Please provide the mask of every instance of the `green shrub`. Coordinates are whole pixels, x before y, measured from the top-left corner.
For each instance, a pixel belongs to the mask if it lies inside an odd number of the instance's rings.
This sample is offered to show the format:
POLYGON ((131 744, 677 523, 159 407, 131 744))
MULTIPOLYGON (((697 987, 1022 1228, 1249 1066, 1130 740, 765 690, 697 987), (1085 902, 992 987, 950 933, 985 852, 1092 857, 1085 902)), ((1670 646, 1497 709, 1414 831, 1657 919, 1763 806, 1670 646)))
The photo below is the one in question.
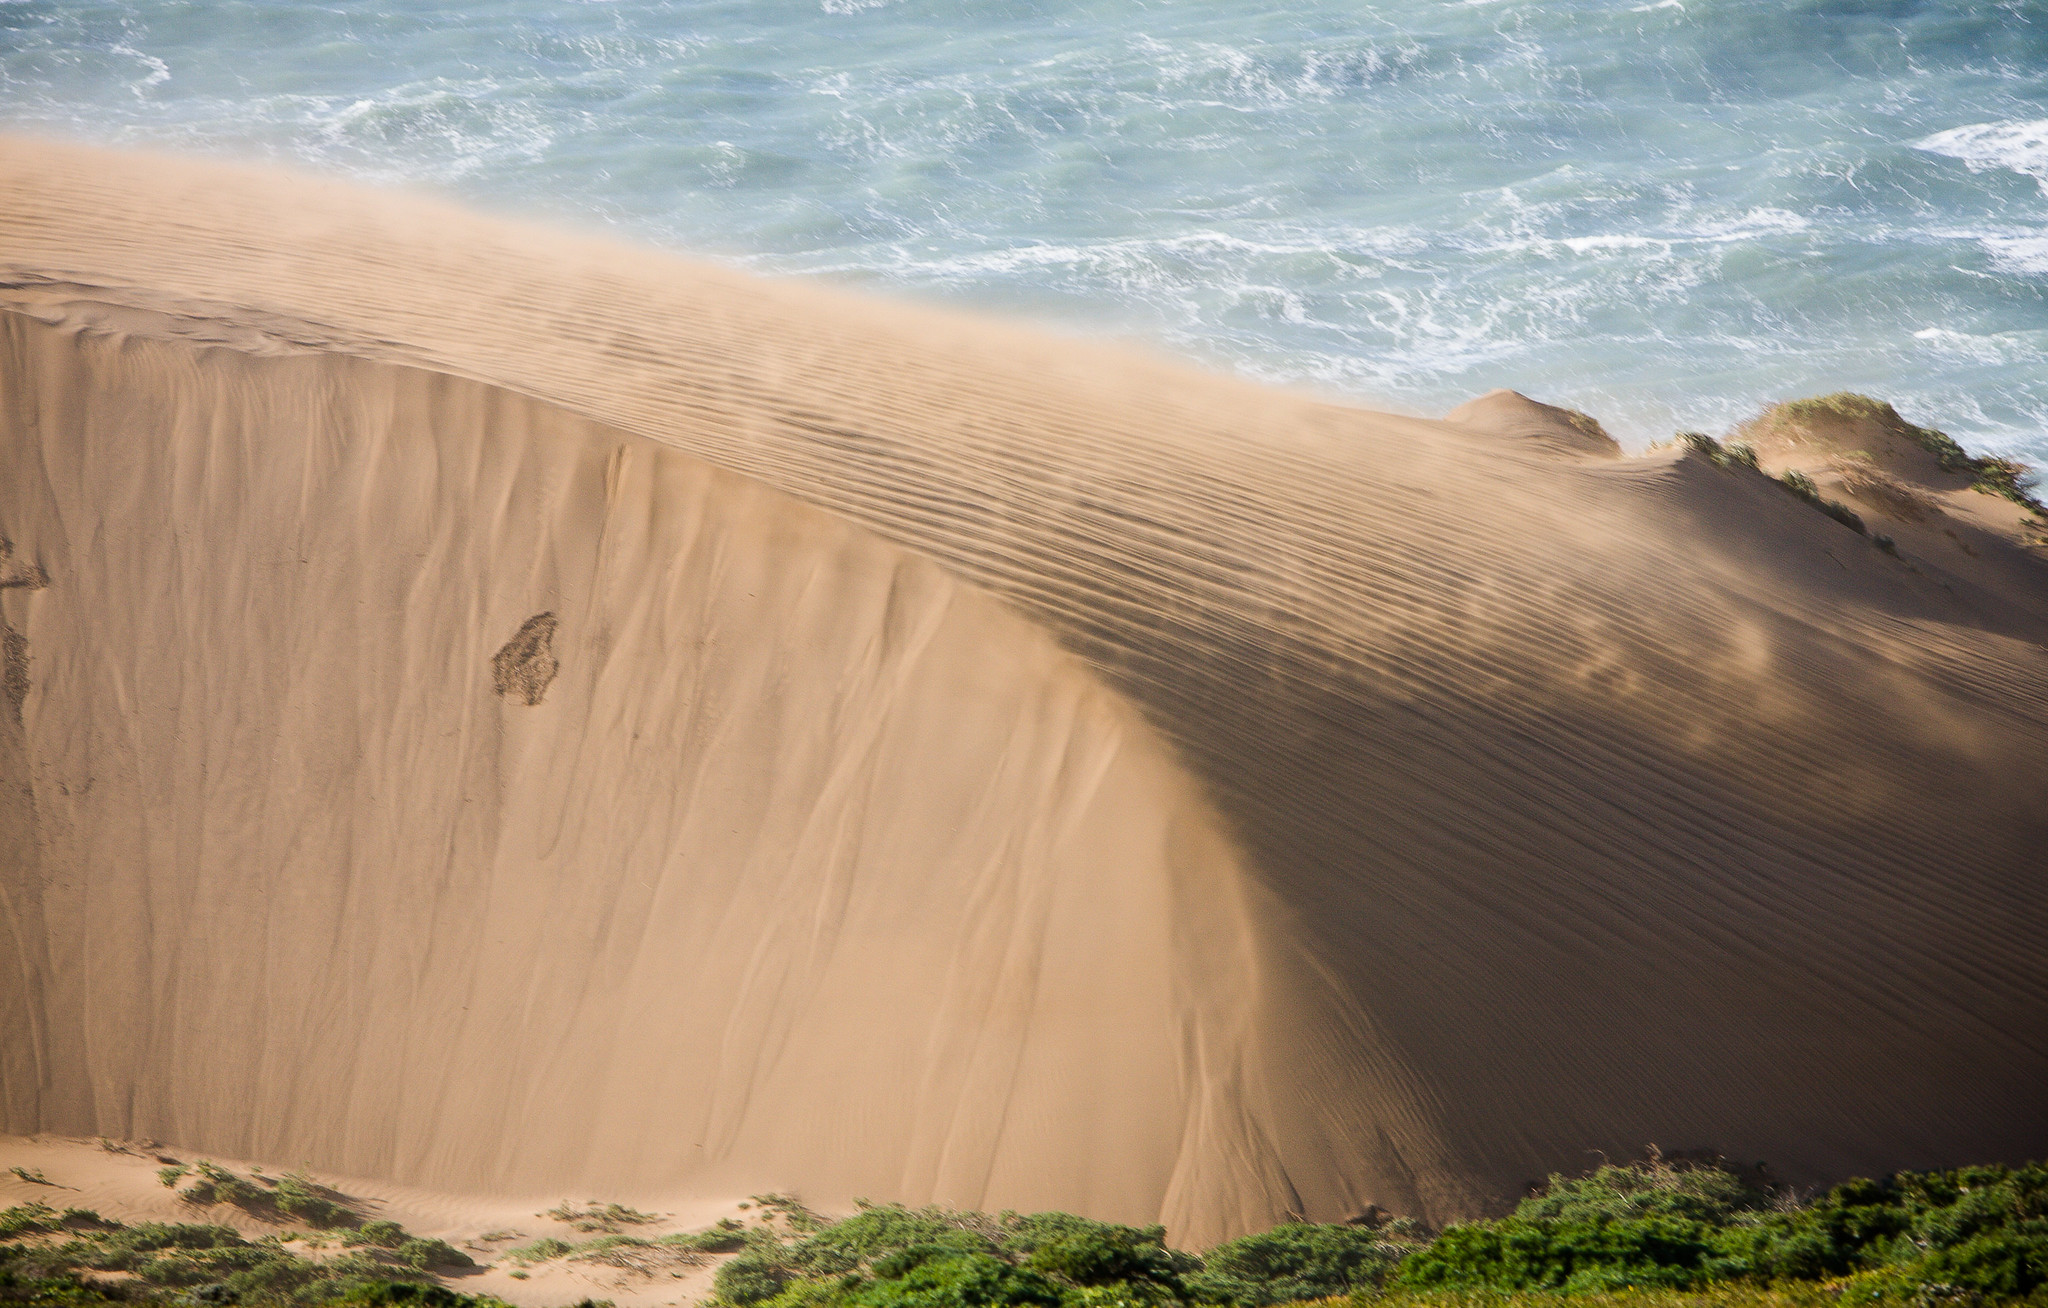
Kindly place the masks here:
POLYGON ((1143 1284, 1161 1288, 1174 1298, 1185 1298, 1184 1275, 1200 1268, 1202 1260, 1166 1249, 1164 1228, 1157 1225, 1140 1228, 1096 1221, 1064 1213, 1049 1212, 1005 1219, 999 1243, 1004 1255, 1053 1280, 1073 1287, 1102 1287, 1143 1284))
POLYGON ((58 1229, 58 1217, 55 1209, 38 1201, 31 1202, 0 1211, 0 1240, 12 1239, 20 1235, 48 1232, 58 1229))
POLYGON ((657 1243, 697 1253, 716 1254, 737 1252, 745 1247, 748 1241, 744 1226, 730 1218, 722 1220, 714 1227, 703 1232, 667 1235, 658 1238, 657 1243))
POLYGON ((270 1206, 269 1196, 265 1191, 216 1164, 202 1160, 192 1165, 199 1179, 181 1193, 181 1198, 197 1206, 210 1206, 218 1204, 231 1204, 246 1210, 260 1211, 270 1206))
POLYGON ((317 1228, 331 1228, 347 1225, 355 1221, 355 1213, 337 1200, 338 1196, 314 1182, 302 1172, 292 1172, 274 1181, 270 1197, 272 1203, 279 1213, 317 1228))
POLYGON ((188 1173, 189 1169, 182 1164, 165 1166, 159 1169, 156 1174, 161 1184, 168 1188, 173 1187, 188 1173))
POLYGON ((1757 471, 1759 465, 1757 452, 1752 445, 1741 443, 1723 444, 1705 433, 1696 431, 1679 431, 1674 438, 1689 451, 1702 456, 1718 467, 1726 469, 1739 467, 1757 471))
POLYGON ((879 1205, 863 1204, 854 1216, 826 1226, 803 1237, 789 1248, 788 1265, 800 1275, 813 1276, 852 1271, 874 1261, 914 1247, 934 1247, 961 1253, 992 1253, 994 1245, 988 1234, 964 1221, 960 1214, 936 1207, 913 1210, 899 1204, 879 1205))
POLYGON ((1693 1288, 1717 1282, 1740 1281, 1761 1285, 1845 1278, 1843 1296, 1850 1302, 1954 1297, 2009 1300, 2048 1292, 2048 1166, 1989 1167, 1897 1175, 1884 1182, 1853 1180, 1804 1205, 1772 1207, 1768 1192, 1735 1179, 1719 1180, 1682 1167, 1674 1173, 1655 1160, 1573 1181, 1558 1179, 1507 1219, 1456 1226, 1402 1264, 1396 1282, 1407 1289, 1592 1292, 1628 1288, 1693 1288))
POLYGON ((1776 479, 1783 489, 1816 508, 1860 534, 1866 533, 1866 527, 1860 516, 1847 506, 1837 501, 1825 499, 1809 476, 1797 470, 1791 470, 1776 479))
POLYGON ((421 1271, 428 1271, 439 1268, 467 1269, 475 1266, 475 1262, 465 1254, 439 1239, 416 1237, 405 1240, 393 1253, 399 1263, 421 1271))
POLYGON ((1798 470, 1789 470, 1777 479, 1782 488, 1808 503, 1817 505, 1820 501, 1820 494, 1816 485, 1808 475, 1798 470))
POLYGON ((390 1249, 398 1248, 410 1237, 403 1227, 395 1221, 380 1219, 366 1222, 343 1235, 342 1241, 347 1247, 372 1246, 390 1249))
POLYGON ((1866 419, 1906 425, 1890 404, 1857 393, 1838 392, 1820 396, 1788 401, 1779 406, 1779 412, 1799 422, 1827 418, 1846 420, 1866 419))
POLYGON ((1553 1173, 1539 1192, 1521 1201, 1513 1214, 1523 1219, 1579 1221, 1660 1216, 1723 1223, 1737 1213, 1769 1206, 1769 1192, 1715 1160, 1668 1159, 1655 1150, 1647 1160, 1623 1165, 1605 1165, 1583 1178, 1572 1179, 1553 1173))
POLYGON ((48 1275, 37 1272, 22 1273, 7 1267, 0 1267, 0 1302, 33 1304, 43 1308, 100 1308, 124 1302, 111 1296, 103 1289, 85 1284, 77 1275, 64 1274, 48 1275))
POLYGON ((1014 1266, 987 1253, 961 1253, 941 1246, 920 1246, 894 1254, 876 1269, 877 1279, 848 1297, 847 1302, 862 1308, 986 1308, 997 1305, 1025 1308, 1059 1308, 1063 1300, 1059 1288, 1035 1272, 1014 1266))
POLYGON ((1974 460, 1972 487, 1980 492, 2004 497, 2036 512, 2042 512, 2042 506, 2034 494, 2038 479, 2029 467, 2016 461, 1998 457, 1985 456, 1974 460))
POLYGON ((553 1237, 543 1237, 526 1245, 513 1248, 507 1251, 507 1256, 522 1264, 529 1265, 566 1256, 576 1248, 567 1242, 553 1237))
POLYGON ((727 1304, 744 1306, 766 1302, 781 1294, 786 1286, 798 1278, 774 1250, 750 1249, 740 1253, 720 1267, 714 1277, 714 1290, 717 1298, 727 1304))
POLYGON ((1577 1293, 1635 1288, 1686 1288, 1713 1277, 1711 1229, 1705 1222, 1666 1216, 1619 1218, 1600 1215, 1570 1219, 1533 1219, 1517 1217, 1453 1227, 1400 1266, 1398 1283, 1411 1289, 1468 1288, 1502 1291, 1550 1290, 1577 1293))
POLYGON ((203 1252, 240 1249, 248 1244, 232 1228, 216 1225, 144 1223, 119 1228, 96 1239, 78 1241, 76 1249, 67 1245, 67 1251, 78 1259, 78 1265, 101 1270, 132 1271, 164 1252, 203 1252))
POLYGON ((1726 466, 1726 455, 1720 444, 1712 437, 1705 433, 1696 431, 1681 431, 1676 433, 1675 439, 1690 451, 1702 455, 1718 466, 1726 466))
POLYGON ((1353 1293, 1378 1286, 1407 1253, 1416 1248, 1420 1230, 1413 1222, 1401 1221, 1379 1229, 1363 1226, 1292 1223, 1234 1240, 1209 1251, 1203 1270, 1187 1280, 1195 1298, 1208 1302, 1255 1305, 1274 1304, 1353 1293))
POLYGON ((381 1281, 364 1283, 333 1302, 340 1308, 467 1308, 501 1304, 499 1300, 460 1294, 440 1286, 381 1281))
POLYGON ((28 1211, 10 1210, 0 1218, 20 1231, 70 1235, 62 1242, 0 1244, 0 1302, 27 1302, 47 1308, 88 1307, 108 1302, 188 1308, 196 1304, 240 1304, 255 1308, 330 1308, 337 1304, 419 1304, 429 1308, 507 1308, 497 1300, 458 1295, 424 1284, 429 1269, 472 1266, 468 1259, 439 1240, 406 1240, 395 1251, 357 1252, 320 1262, 302 1257, 285 1246, 282 1235, 248 1240, 232 1229, 216 1225, 149 1223, 125 1226, 77 1209, 58 1217, 43 1205, 28 1211), (126 1273, 128 1278, 107 1286, 86 1282, 81 1275, 92 1272, 126 1273))
POLYGON ((622 1226, 649 1224, 660 1220, 656 1215, 643 1212, 621 1204, 611 1203, 600 1205, 592 1200, 580 1209, 565 1201, 555 1208, 539 1215, 567 1223, 579 1231, 617 1233, 622 1226))

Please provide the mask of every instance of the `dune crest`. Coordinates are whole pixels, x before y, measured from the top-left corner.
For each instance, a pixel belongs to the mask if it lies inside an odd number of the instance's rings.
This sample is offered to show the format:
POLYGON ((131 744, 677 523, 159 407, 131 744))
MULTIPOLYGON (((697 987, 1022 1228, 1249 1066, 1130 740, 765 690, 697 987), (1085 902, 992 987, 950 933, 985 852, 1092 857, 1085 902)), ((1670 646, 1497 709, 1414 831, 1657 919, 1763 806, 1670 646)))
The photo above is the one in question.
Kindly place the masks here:
POLYGON ((1497 389, 1457 407, 1445 416, 1443 421, 1560 453, 1616 458, 1622 454, 1618 445, 1597 420, 1582 412, 1546 404, 1511 390, 1497 389))
POLYGON ((1563 441, 1555 410, 1524 400, 1445 424, 1337 408, 1138 357, 488 221, 422 201, 245 170, 10 141, 0 146, 3 534, 49 584, 0 589, 0 613, 26 645, 20 719, 0 724, 8 1005, 0 1045, 7 1130, 136 1136, 426 1185, 729 1194, 749 1186, 1159 1220, 1197 1244, 1294 1214, 1337 1220, 1373 1204, 1439 1221, 1496 1205, 1543 1172, 1656 1144, 1765 1159, 1790 1180, 2048 1153, 2037 1088, 2048 1076, 2048 809, 2037 763, 2048 732, 2048 621, 1906 549, 1895 558, 1769 485, 1685 457, 1567 459, 1484 428, 1563 441))

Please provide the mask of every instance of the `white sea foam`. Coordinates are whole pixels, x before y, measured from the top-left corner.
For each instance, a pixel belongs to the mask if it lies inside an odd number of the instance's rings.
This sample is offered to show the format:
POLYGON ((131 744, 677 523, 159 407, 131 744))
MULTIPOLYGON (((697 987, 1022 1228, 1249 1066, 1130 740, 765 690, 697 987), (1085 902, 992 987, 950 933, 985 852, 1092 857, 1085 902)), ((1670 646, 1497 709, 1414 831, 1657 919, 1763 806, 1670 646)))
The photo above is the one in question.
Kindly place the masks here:
POLYGON ((1688 234, 1700 240, 1712 242, 1732 242, 1750 240, 1762 235, 1802 232, 1813 226, 1811 220, 1800 214, 1776 207, 1757 207, 1731 219, 1706 221, 1691 228, 1688 234))
POLYGON ((1930 350, 1988 365, 2000 365, 2027 359, 2037 363, 2042 359, 2040 351, 2022 338, 2010 333, 1976 334, 1939 326, 1930 326, 1913 332, 1912 336, 1930 350))
POLYGON ((2048 233, 2025 235, 1989 235, 1977 237, 1978 242, 1991 256, 1994 266, 2002 271, 2023 276, 2048 276, 2048 233))
POLYGON ((2048 119, 2029 121, 2003 121, 1975 124, 1938 132, 1913 143, 1916 149, 1958 159, 1973 171, 2003 169, 2032 177, 2048 193, 2048 119))
POLYGON ((130 86, 131 92, 138 97, 144 97, 147 91, 169 80, 172 74, 168 63, 161 58, 135 49, 125 44, 116 44, 110 48, 112 53, 130 57, 142 65, 148 70, 144 77, 130 86))

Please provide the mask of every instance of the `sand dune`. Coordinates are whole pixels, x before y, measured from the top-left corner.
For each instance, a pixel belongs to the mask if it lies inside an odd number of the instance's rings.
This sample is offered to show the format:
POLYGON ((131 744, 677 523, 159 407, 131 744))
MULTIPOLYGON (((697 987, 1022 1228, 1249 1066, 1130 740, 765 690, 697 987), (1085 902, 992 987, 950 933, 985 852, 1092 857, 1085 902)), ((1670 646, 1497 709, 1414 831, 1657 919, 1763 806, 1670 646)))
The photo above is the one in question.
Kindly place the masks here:
POLYGON ((1894 558, 1764 480, 1672 452, 1625 460, 1561 411, 1495 395, 1436 423, 1340 408, 1109 350, 737 274, 304 178, 13 141, 0 146, 0 507, 11 710, 0 724, 2 1128, 132 1137, 450 1189, 711 1197, 767 1189, 1160 1220, 1197 1245, 1293 1213, 1334 1220, 1373 1204, 1438 1220, 1483 1210, 1541 1173, 1656 1144, 1765 1159, 1790 1179, 2048 1153, 2048 584, 2008 521, 1966 551, 1905 534, 1894 558))

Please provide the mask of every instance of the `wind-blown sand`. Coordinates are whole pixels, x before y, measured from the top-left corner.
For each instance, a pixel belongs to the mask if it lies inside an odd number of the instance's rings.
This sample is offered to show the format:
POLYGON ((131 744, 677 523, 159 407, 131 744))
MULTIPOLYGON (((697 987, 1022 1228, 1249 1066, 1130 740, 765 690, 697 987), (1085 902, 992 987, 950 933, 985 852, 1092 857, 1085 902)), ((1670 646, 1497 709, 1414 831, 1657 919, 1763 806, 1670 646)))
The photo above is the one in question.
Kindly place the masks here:
POLYGON ((1335 1220, 1373 1204, 1439 1221, 1496 1205, 1542 1173, 1644 1148, 1712 1146, 1793 1179, 2048 1154, 2048 573, 2012 511, 1950 538, 1915 526, 1892 557, 1762 479, 1671 452, 1619 459, 1594 430, 1502 393, 1437 422, 1345 409, 1109 349, 737 274, 307 178, 8 140, 0 145, 0 503, 9 694, 0 716, 0 1128, 133 1138, 451 1190, 667 1201, 786 1189, 823 1208, 860 1196, 1161 1221, 1195 1245, 1295 1214, 1335 1220))

